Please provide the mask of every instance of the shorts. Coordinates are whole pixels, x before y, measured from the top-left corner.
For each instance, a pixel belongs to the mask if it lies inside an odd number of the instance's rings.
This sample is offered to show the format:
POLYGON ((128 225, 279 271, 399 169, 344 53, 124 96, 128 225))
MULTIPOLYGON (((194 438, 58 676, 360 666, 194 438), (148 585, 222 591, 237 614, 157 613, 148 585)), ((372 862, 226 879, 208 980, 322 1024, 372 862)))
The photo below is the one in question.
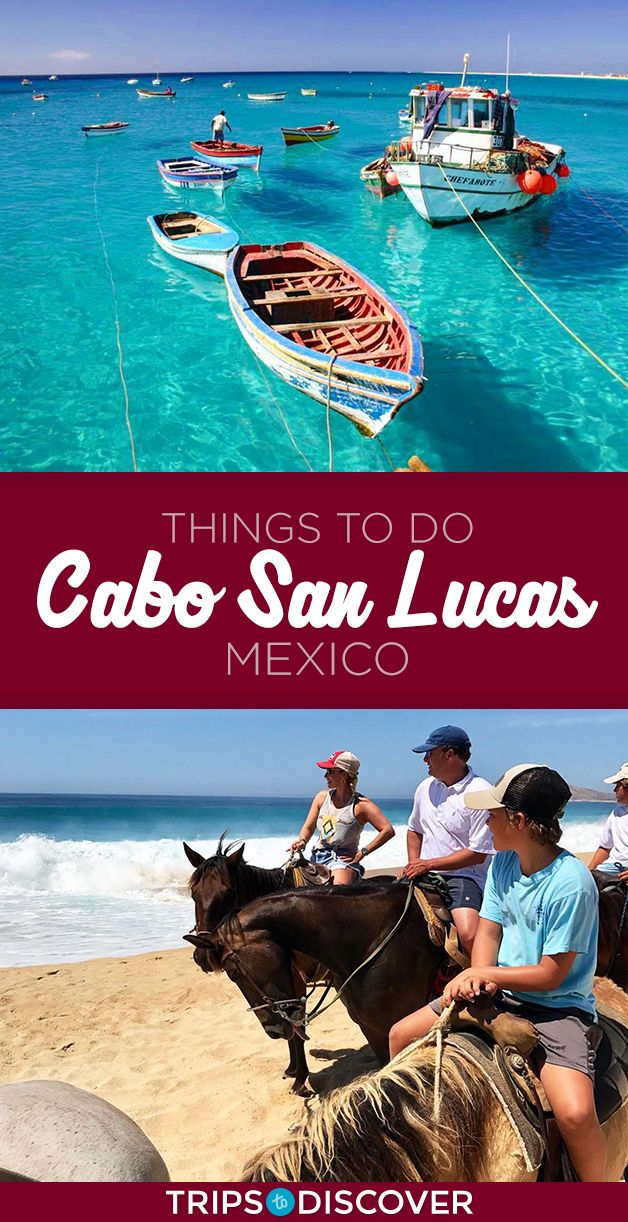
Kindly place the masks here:
POLYGON ((481 908, 483 899, 482 891, 476 881, 463 875, 448 875, 443 875, 447 888, 446 900, 450 910, 461 908, 471 908, 479 912, 481 908))
POLYGON ((332 871, 348 868, 355 872, 358 879, 364 876, 364 867, 359 863, 350 863, 342 859, 333 849, 324 846, 315 848, 312 852, 311 859, 314 863, 326 865, 332 871))
MULTIPOLYGON (((532 1004, 520 1000, 500 991, 492 998, 499 1009, 530 1020, 539 1031, 540 1043, 531 1056, 531 1062, 536 1072, 540 1071, 546 1063, 576 1070, 583 1073, 593 1080, 595 1075, 595 1051, 589 1038, 590 1028, 596 1024, 593 1015, 576 1008, 555 1008, 532 1004)), ((444 1003, 442 997, 430 1003, 430 1008, 439 1016, 444 1003)))

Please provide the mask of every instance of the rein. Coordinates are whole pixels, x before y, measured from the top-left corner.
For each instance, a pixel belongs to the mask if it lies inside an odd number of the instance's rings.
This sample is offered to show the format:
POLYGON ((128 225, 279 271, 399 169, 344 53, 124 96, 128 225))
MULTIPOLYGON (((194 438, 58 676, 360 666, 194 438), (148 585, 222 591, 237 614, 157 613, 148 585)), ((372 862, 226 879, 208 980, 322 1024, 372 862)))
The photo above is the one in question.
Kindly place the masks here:
MULTIPOLYGON (((235 950, 227 948, 223 956, 223 961, 228 958, 232 958, 237 965, 238 969, 252 988, 262 1000, 259 1005, 247 1007, 249 1011, 253 1012, 264 1009, 269 1009, 292 1027, 294 1034, 304 1041, 308 1038, 302 1025, 297 1023, 285 1012, 284 1007, 293 1004, 305 1005, 306 998, 302 997, 297 998, 277 999, 270 998, 250 975, 242 963, 235 950)), ((218 935, 224 946, 225 944, 222 935, 218 935)))

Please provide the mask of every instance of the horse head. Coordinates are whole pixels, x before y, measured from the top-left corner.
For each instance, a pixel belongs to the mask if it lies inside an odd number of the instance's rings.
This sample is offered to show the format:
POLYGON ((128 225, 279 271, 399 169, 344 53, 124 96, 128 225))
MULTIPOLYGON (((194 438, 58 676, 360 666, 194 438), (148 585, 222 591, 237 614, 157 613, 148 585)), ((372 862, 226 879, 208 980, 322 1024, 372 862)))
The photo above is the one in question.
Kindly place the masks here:
POLYGON ((206 859, 184 842, 182 848, 195 870, 189 882, 191 895, 195 906, 195 932, 213 931, 224 917, 239 905, 238 886, 238 869, 242 861, 244 850, 244 844, 230 852, 231 846, 223 849, 224 833, 220 838, 216 853, 206 859))
POLYGON ((281 947, 265 929, 246 929, 244 921, 233 915, 226 918, 213 933, 203 931, 186 935, 184 939, 195 945, 194 960, 205 972, 223 972, 235 983, 270 1038, 290 1040, 297 1033, 304 1039, 305 999, 301 994, 302 988, 293 972, 290 948, 281 947))

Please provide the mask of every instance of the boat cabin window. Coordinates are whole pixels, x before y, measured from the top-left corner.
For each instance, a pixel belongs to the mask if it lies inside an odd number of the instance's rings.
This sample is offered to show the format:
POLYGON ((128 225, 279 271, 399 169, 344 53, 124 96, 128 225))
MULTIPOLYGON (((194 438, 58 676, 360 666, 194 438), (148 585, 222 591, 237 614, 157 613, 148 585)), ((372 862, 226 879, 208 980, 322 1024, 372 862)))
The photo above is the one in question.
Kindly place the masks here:
POLYGON ((468 125, 469 109, 469 103, 467 98, 457 99, 452 98, 449 102, 450 114, 450 126, 454 128, 464 127, 468 125))
POLYGON ((491 129, 492 117, 491 113, 492 103, 488 99, 473 98, 473 128, 491 129))
POLYGON ((411 111, 414 115, 414 121, 420 123, 424 121, 426 106, 426 98, 422 96, 411 98, 411 102, 410 107, 411 111))

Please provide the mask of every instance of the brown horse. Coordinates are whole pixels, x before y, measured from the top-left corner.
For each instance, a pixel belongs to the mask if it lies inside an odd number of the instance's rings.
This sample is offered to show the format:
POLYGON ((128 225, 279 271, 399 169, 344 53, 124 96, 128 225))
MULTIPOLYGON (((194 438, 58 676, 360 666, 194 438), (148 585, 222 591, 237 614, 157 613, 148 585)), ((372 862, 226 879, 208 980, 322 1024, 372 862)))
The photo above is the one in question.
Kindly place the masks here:
POLYGON ((267 1034, 275 1039, 305 1039, 305 1002, 295 985, 291 956, 295 949, 323 963, 333 974, 334 983, 352 1019, 359 1025, 381 1065, 388 1061, 388 1033, 392 1024, 426 1002, 445 957, 442 949, 431 943, 424 917, 406 884, 390 884, 391 880, 273 895, 250 904, 235 918, 227 918, 213 934, 190 934, 186 938, 195 945, 195 961, 206 971, 225 971, 240 989, 267 1034))
MULTIPOLYGON (((292 1137, 252 1158, 241 1175, 242 1181, 305 1182, 517 1182, 538 1179, 538 1167, 525 1155, 510 1119, 484 1075, 472 1073, 463 1051, 445 1044, 440 1077, 440 1116, 433 1119, 436 1053, 433 1042, 412 1045, 377 1073, 367 1075, 327 1096, 292 1137)), ((617 1181, 623 1177, 628 1160, 628 1101, 603 1125, 608 1145, 608 1180, 617 1181)), ((597 981, 596 994, 599 1009, 626 1024, 628 1020, 628 998, 608 981, 597 981)))
MULTIPOLYGON (((223 845, 226 833, 222 833, 215 854, 206 858, 184 842, 183 849, 194 870, 189 885, 195 908, 195 933, 214 930, 225 916, 235 913, 254 900, 282 890, 294 890, 297 885, 294 867, 269 869, 248 864, 244 859, 244 844, 237 848, 223 845)), ((303 1039, 294 1032, 289 1041, 290 1059, 283 1076, 294 1079, 293 1093, 304 1093, 304 1085, 308 1075, 303 1039)), ((303 993, 307 983, 320 978, 319 964, 301 956, 292 958, 292 967, 294 979, 293 989, 303 993)), ((203 957, 196 948, 193 959, 203 967, 203 957)), ((309 885, 306 877, 304 885, 309 885)))
POLYGON ((598 945, 598 958, 597 971, 600 976, 608 977, 623 989, 628 991, 628 886, 624 883, 618 883, 607 875, 598 872, 593 875, 600 889, 600 929, 598 945))

